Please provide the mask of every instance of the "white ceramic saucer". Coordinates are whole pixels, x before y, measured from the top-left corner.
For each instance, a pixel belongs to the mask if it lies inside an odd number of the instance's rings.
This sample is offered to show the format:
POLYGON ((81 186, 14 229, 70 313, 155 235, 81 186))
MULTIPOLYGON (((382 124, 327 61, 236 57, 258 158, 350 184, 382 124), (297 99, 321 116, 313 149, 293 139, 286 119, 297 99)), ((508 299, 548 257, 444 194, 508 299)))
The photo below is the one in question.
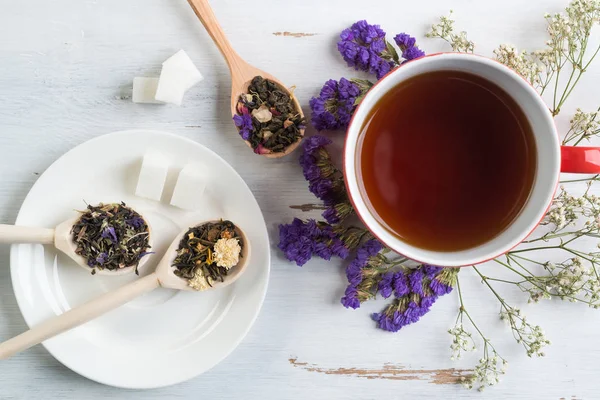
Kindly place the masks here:
MULTIPOLYGON (((253 247, 253 254, 245 274, 232 285, 220 290, 203 293, 183 292, 159 289, 74 330, 47 341, 43 344, 55 358, 72 370, 88 378, 104 384, 126 388, 153 388, 175 384, 199 375, 223 360, 242 340, 257 317, 265 296, 270 268, 270 251, 267 230, 261 211, 251 191, 235 170, 216 154, 199 144, 178 136, 154 131, 136 130, 118 132, 96 138, 73 149, 58 160, 39 178, 24 201, 16 222, 20 225, 52 227, 73 215, 73 210, 85 208, 85 202, 90 204, 123 201, 141 212, 150 221, 154 234, 154 250, 158 254, 140 270, 142 276, 153 270, 161 254, 179 231, 195 221, 223 217, 243 226, 253 247), (204 165, 206 169, 203 175, 211 177, 200 211, 190 213, 170 206, 168 202, 178 171, 189 162, 204 165), (159 151, 171 165, 162 203, 137 198, 134 194, 141 159, 147 150, 159 151)), ((11 274, 16 298, 26 322, 31 326, 71 308, 113 288, 135 279, 135 275, 116 277, 91 275, 65 256, 48 247, 20 244, 11 248, 11 274)))

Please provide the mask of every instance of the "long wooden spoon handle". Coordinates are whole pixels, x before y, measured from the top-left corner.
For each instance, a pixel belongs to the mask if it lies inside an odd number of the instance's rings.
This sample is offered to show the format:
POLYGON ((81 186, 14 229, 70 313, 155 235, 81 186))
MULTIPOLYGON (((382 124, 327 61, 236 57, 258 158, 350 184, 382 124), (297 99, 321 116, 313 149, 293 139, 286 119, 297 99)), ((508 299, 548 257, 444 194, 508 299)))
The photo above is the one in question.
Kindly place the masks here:
POLYGON ((245 67, 245 63, 234 50, 218 22, 214 13, 207 0, 188 0, 190 5, 217 46, 226 60, 233 75, 234 70, 245 67))
POLYGON ((0 344, 0 359, 6 359, 14 355, 46 340, 83 324, 127 303, 138 296, 156 289, 159 285, 158 276, 154 273, 149 275, 101 296, 82 305, 72 309, 58 316, 52 318, 15 337, 0 344))
POLYGON ((55 230, 53 229, 32 227, 28 227, 12 225, 0 225, 0 243, 31 243, 54 244, 55 230))

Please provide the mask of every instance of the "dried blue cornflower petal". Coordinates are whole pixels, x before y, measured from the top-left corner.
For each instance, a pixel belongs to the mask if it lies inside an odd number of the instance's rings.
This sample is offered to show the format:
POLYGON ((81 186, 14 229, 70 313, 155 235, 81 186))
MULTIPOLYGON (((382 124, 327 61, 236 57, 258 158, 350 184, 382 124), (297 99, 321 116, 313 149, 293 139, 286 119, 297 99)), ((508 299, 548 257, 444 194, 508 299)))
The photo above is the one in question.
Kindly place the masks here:
MULTIPOLYGON (((108 257, 108 256, 106 253, 102 252, 97 256, 95 260, 97 264, 102 265, 107 261, 108 257)), ((89 266, 89 263, 88 264, 89 266)))
POLYGON ((250 114, 245 113, 241 115, 237 114, 233 116, 233 120, 235 124, 239 129, 240 136, 245 140, 249 140, 251 136, 254 129, 252 118, 250 114))
POLYGON ((146 224, 144 220, 144 219, 139 216, 134 216, 131 218, 126 220, 126 223, 132 227, 136 229, 140 229, 141 228, 146 224))
POLYGON ((102 232, 101 237, 105 239, 110 239, 112 243, 118 243, 118 239, 114 228, 110 226, 107 226, 102 232))

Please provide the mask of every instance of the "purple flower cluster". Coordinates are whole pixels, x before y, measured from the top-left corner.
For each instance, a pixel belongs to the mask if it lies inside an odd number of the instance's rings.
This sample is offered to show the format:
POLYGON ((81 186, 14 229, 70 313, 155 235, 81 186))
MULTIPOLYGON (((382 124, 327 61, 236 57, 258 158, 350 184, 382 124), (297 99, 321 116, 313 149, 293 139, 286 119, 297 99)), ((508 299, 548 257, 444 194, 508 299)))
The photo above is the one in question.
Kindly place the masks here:
POLYGON ((349 250, 338 236, 329 225, 316 223, 313 219, 305 222, 296 217, 291 224, 283 225, 279 225, 280 233, 280 239, 278 247, 283 251, 287 259, 295 262, 299 266, 303 265, 315 255, 329 261, 334 255, 343 259, 349 256, 349 250))
POLYGON ((341 298, 341 303, 347 308, 351 308, 355 309, 360 307, 360 300, 358 296, 359 293, 358 288, 363 279, 363 269, 368 263, 370 258, 376 255, 381 251, 383 247, 381 243, 375 239, 371 239, 363 244, 357 251, 356 256, 352 262, 347 267, 346 274, 349 284, 345 292, 345 296, 341 298))
POLYGON ((319 97, 314 97, 310 100, 309 104, 312 111, 312 124, 318 131, 325 130, 334 130, 347 127, 354 112, 356 107, 356 99, 361 95, 361 90, 358 84, 344 78, 342 78, 338 81, 332 80, 327 81, 321 90, 319 97))
POLYGON ((440 296, 450 293, 452 289, 450 278, 456 271, 445 271, 439 267, 428 265, 424 265, 419 268, 406 272, 397 272, 390 278, 388 272, 382 277, 378 288, 383 297, 389 297, 392 287, 396 298, 382 313, 373 314, 373 318, 377 323, 378 327, 387 331, 396 332, 405 326, 416 322, 429 311, 431 307, 440 296))
POLYGON ((356 69, 376 74, 378 80, 389 72, 395 65, 387 51, 387 44, 385 38, 385 32, 381 29, 379 25, 369 25, 366 20, 361 20, 352 25, 350 28, 343 30, 340 36, 340 40, 337 45, 339 51, 348 65, 356 69))
POLYGON ((426 54, 416 46, 416 39, 413 37, 405 33, 400 33, 394 37, 394 40, 402 52, 402 56, 405 60, 404 62, 419 58, 426 54))
POLYGON ((352 205, 347 201, 345 202, 341 202, 337 204, 331 205, 322 213, 323 218, 330 224, 334 225, 340 223, 354 212, 352 205))
POLYGON ((300 158, 300 163, 302 167, 305 179, 309 182, 309 189, 316 197, 320 199, 328 206, 335 205, 338 195, 334 187, 334 182, 329 177, 325 177, 319 165, 319 158, 317 153, 322 147, 331 143, 329 139, 319 135, 315 135, 305 140, 303 145, 304 151, 300 158))

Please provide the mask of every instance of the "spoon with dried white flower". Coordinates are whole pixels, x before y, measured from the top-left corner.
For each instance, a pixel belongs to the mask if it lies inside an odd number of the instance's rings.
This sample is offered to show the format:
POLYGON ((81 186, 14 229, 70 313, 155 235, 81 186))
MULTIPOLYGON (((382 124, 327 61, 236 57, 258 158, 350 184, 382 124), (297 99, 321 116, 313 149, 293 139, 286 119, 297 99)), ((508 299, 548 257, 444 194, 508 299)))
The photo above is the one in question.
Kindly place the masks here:
POLYGON ((230 221, 219 220, 200 223, 180 233, 174 240, 157 266, 155 272, 50 319, 11 339, 0 344, 0 359, 5 359, 57 335, 81 325, 125 304, 134 299, 159 287, 189 291, 204 291, 218 289, 229 285, 236 281, 246 269, 250 258, 250 244, 244 232, 230 221))

